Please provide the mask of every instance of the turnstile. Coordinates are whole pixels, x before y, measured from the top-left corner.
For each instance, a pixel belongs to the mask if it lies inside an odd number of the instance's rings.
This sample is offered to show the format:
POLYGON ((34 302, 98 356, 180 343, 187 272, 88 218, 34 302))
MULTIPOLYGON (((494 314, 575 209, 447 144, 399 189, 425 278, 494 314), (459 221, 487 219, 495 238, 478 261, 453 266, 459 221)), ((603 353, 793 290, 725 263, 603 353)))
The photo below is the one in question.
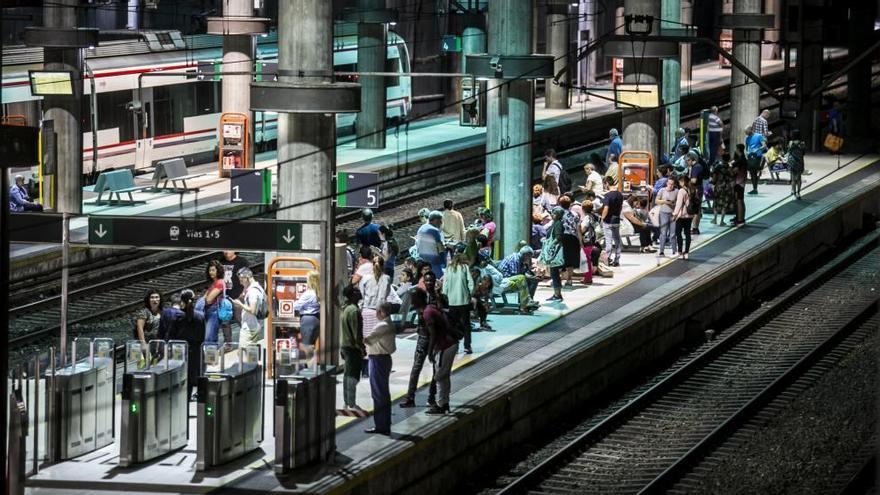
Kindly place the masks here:
POLYGON ((119 465, 125 467, 154 458, 186 446, 188 437, 187 356, 187 343, 183 341, 162 341, 154 340, 145 345, 139 341, 130 341, 126 343, 125 369, 123 377, 121 435, 119 465))
POLYGON ((115 382, 114 348, 113 339, 90 339, 76 338, 73 343, 71 351, 71 364, 60 369, 51 368, 47 371, 48 419, 47 451, 50 462, 55 462, 76 457, 93 451, 110 444, 114 441, 115 406, 114 386, 115 382), (89 355, 83 359, 78 358, 77 349, 81 349, 84 342, 88 343, 89 355))
MULTIPOLYGON (((275 373, 274 421, 275 454, 274 469, 279 474, 327 458, 335 448, 335 379, 332 366, 322 366, 317 368, 299 370, 296 374, 286 375, 275 373)), ((285 359, 278 356, 276 351, 276 366, 282 369, 285 359)))
POLYGON ((259 447, 263 439, 264 419, 263 397, 264 377, 260 346, 255 343, 243 348, 208 343, 202 346, 202 370, 198 385, 197 454, 196 468, 201 471, 237 458, 259 447))

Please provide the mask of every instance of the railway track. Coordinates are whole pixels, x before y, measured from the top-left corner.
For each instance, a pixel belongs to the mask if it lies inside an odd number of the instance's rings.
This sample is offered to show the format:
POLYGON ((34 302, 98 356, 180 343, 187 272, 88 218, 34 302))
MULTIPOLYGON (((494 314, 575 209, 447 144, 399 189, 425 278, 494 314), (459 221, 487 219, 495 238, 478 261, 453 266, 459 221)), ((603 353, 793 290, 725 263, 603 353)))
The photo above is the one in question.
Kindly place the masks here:
POLYGON ((711 469, 711 455, 739 432, 747 429, 771 407, 780 407, 773 401, 788 400, 804 387, 804 379, 815 379, 836 360, 826 358, 842 355, 870 331, 875 331, 880 290, 878 234, 874 233, 801 282, 735 325, 722 340, 612 414, 503 489, 500 493, 689 493, 698 485, 701 473, 711 469))

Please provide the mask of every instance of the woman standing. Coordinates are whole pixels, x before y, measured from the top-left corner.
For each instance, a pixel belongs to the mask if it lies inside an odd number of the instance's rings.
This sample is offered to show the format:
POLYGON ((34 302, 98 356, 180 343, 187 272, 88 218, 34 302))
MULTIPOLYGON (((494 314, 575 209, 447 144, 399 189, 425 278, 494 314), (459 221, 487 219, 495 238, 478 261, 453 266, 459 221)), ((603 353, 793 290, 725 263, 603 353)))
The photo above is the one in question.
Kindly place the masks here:
POLYGON ((711 223, 726 226, 724 218, 727 211, 734 203, 734 192, 733 188, 734 170, 730 162, 730 155, 726 152, 722 152, 721 157, 721 162, 713 169, 711 181, 713 186, 714 198, 713 206, 714 214, 711 223), (717 221, 717 217, 720 212, 721 218, 720 222, 717 221))
POLYGON ((296 301, 294 305, 294 311, 300 315, 300 325, 301 343, 305 352, 309 353, 313 348, 320 334, 320 322, 319 318, 320 310, 320 273, 314 270, 307 273, 307 289, 296 301))
POLYGON ((442 293, 446 296, 449 307, 450 324, 457 325, 460 329, 459 333, 464 335, 464 353, 469 355, 473 352, 471 346, 471 328, 470 319, 471 297, 474 290, 474 283, 469 270, 467 257, 464 253, 465 245, 459 244, 456 248, 456 252, 446 270, 442 282, 442 293))
POLYGON ((188 345, 188 396, 195 400, 193 396, 193 388, 198 384, 198 378, 201 373, 201 349, 205 335, 205 316, 203 312, 195 309, 196 298, 194 292, 188 289, 181 292, 180 296, 181 306, 184 316, 176 321, 169 338, 186 341, 188 345))
POLYGON ((797 200, 801 199, 801 192, 802 176, 804 169, 805 144, 800 138, 800 133, 798 129, 793 129, 791 136, 791 141, 788 148, 787 162, 786 164, 791 176, 791 184, 792 194, 797 200))
POLYGON ((387 275, 393 279, 396 261, 399 254, 399 246, 393 232, 392 228, 387 225, 383 224, 379 226, 380 238, 382 239, 381 248, 382 254, 386 261, 384 270, 387 275))
POLYGON ((211 260, 206 267, 206 278, 208 285, 205 295, 205 315, 206 327, 205 342, 217 343, 218 339, 218 331, 220 326, 219 313, 220 302, 225 292, 224 271, 223 267, 218 260, 211 260))
POLYGON ((562 244, 563 227, 562 223, 565 211, 562 207, 555 207, 551 214, 553 222, 548 230, 546 239, 544 239, 539 261, 549 267, 554 295, 546 301, 562 301, 561 288, 562 290, 561 273, 564 264, 562 244))
POLYGON ((692 198, 696 197, 694 190, 694 186, 686 175, 678 178, 680 187, 677 194, 673 216, 675 223, 675 235, 679 253, 679 259, 688 259, 691 242, 691 224, 693 217, 693 209, 691 204, 692 198), (684 235, 684 244, 683 242, 682 235, 684 235))
POLYGON ((593 203, 585 199, 581 205, 584 212, 584 216, 579 226, 581 234, 582 244, 582 249, 586 260, 587 268, 583 275, 583 284, 592 284, 593 264, 593 249, 597 242, 597 228, 600 228, 599 219, 593 212, 593 203))
POLYGON ((572 275, 575 269, 580 267, 580 256, 581 244, 579 228, 578 227, 579 219, 577 215, 571 211, 572 202, 570 196, 564 195, 559 198, 559 205, 564 211, 562 222, 562 234, 561 239, 563 254, 563 264, 562 268, 565 272, 565 287, 570 289, 572 286, 572 275))
MULTIPOLYGON (((676 183, 674 179, 670 178, 666 181, 666 186, 657 193, 656 203, 659 208, 659 226, 660 230, 659 239, 659 248, 657 254, 657 264, 659 265, 662 259, 665 255, 665 248, 671 237, 673 211, 676 201, 677 195, 675 189, 676 183)), ((676 253, 674 244, 672 247, 672 255, 676 253)))
POLYGON ((376 311, 381 303, 387 302, 398 303, 400 302, 395 293, 391 287, 391 279, 384 272, 384 260, 380 254, 373 257, 373 269, 371 273, 363 277, 360 282, 358 287, 363 297, 361 304, 361 313, 363 321, 363 335, 367 336, 371 334, 375 326, 378 322, 376 315, 376 311))
POLYGON ((736 217, 734 221, 734 225, 745 225, 745 205, 744 198, 748 164, 745 154, 745 145, 741 143, 737 144, 734 154, 732 166, 734 174, 734 197, 736 205, 736 217))
POLYGON ((135 337, 144 344, 158 337, 162 305, 161 295, 158 291, 150 289, 146 291, 143 302, 143 308, 140 309, 135 316, 135 337))

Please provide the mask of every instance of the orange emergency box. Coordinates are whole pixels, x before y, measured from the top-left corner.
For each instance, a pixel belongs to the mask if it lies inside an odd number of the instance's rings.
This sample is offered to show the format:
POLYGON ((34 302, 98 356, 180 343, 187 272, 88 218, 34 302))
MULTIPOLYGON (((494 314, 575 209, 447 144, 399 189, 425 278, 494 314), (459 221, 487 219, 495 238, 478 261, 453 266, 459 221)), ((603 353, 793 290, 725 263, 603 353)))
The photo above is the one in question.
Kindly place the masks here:
MULTIPOLYGON (((728 30, 722 30, 719 39, 719 44, 721 49, 728 53, 733 53, 733 42, 731 32, 728 30)), ((730 68, 732 65, 730 61, 719 54, 718 58, 719 68, 730 68)))
POLYGON ((218 171, 220 177, 229 177, 232 169, 249 168, 248 158, 249 154, 249 124, 247 116, 241 113, 228 112, 221 114, 218 132, 219 142, 219 156, 218 171))
POLYGON ((654 169, 653 156, 650 152, 644 151, 623 151, 618 161, 618 190, 625 195, 634 194, 639 197, 650 198, 652 191, 654 179, 654 169))
MULTIPOLYGON (((286 349, 291 345, 299 345, 299 317, 295 314, 294 307, 295 302, 307 289, 307 279, 309 271, 319 271, 319 266, 313 259, 297 257, 276 257, 268 264, 267 273, 266 291, 269 296, 269 312, 266 322, 266 347, 269 351, 268 356, 267 369, 269 376, 273 376, 275 354, 286 349), (299 265, 297 266, 278 266, 282 263, 299 265)), ((320 339, 316 344, 316 353, 320 343, 320 339)))

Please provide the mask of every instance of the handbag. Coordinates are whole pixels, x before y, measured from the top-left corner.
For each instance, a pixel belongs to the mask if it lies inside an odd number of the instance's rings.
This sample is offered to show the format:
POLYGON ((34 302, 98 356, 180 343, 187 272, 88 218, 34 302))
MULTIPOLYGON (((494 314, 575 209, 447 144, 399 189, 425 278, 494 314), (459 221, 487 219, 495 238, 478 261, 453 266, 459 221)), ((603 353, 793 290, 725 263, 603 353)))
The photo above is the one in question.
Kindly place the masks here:
POLYGON ((660 226, 660 212, 661 206, 657 205, 652 207, 648 214, 649 219, 651 224, 655 226, 660 226))
POLYGON ((540 259, 547 267, 558 267, 563 265, 564 263, 563 253, 561 244, 551 237, 547 237, 542 242, 542 247, 540 259))
POLYGON ((842 148, 844 140, 841 136, 830 133, 828 133, 824 141, 824 147, 833 153, 837 153, 842 148))

